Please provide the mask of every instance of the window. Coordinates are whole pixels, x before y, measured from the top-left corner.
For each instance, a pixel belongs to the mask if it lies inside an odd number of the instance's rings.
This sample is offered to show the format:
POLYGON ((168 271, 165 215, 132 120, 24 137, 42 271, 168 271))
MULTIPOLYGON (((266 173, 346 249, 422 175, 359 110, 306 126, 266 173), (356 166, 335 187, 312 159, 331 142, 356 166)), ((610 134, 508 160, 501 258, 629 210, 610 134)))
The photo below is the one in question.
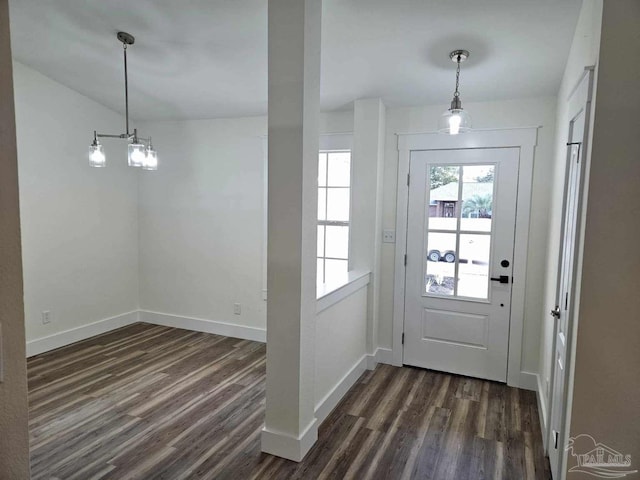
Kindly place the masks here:
POLYGON ((335 282, 346 277, 348 270, 350 203, 351 150, 324 150, 319 152, 318 200, 317 259, 317 280, 318 284, 335 282))

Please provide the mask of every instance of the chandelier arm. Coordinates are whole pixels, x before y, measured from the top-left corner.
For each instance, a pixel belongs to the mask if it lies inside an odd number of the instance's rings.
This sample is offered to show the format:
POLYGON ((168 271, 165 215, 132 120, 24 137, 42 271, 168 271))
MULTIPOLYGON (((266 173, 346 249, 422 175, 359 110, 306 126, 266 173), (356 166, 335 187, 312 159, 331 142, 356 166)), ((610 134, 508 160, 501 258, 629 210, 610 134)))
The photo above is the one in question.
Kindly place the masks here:
POLYGON ((98 138, 114 138, 127 139, 131 137, 132 136, 126 133, 118 134, 113 134, 97 133, 94 135, 98 138))

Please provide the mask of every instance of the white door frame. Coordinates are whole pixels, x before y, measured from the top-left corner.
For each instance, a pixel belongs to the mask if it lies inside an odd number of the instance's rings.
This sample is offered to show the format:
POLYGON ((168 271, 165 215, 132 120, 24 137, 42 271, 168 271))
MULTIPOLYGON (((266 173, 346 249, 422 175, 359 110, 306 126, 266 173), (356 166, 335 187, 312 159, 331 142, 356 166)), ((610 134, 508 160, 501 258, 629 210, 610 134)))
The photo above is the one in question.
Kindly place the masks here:
POLYGON ((515 147, 520 149, 514 256, 511 312, 507 374, 507 385, 531 389, 536 389, 527 373, 524 379, 521 373, 522 338, 524 319, 525 284, 528 246, 534 151, 537 141, 537 127, 491 130, 477 130, 459 135, 445 135, 434 133, 398 134, 398 179, 396 213, 396 237, 394 287, 392 354, 392 365, 401 366, 403 362, 403 351, 402 336, 404 327, 405 305, 405 260, 407 240, 407 224, 409 183, 408 179, 411 151, 480 148, 502 148, 515 147))

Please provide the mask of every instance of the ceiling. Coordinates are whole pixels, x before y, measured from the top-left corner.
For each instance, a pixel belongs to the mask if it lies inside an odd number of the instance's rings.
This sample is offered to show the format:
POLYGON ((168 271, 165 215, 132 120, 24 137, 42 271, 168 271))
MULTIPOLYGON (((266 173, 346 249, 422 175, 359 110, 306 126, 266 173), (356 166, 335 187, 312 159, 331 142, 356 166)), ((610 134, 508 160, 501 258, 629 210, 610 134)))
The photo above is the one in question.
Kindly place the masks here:
MULTIPOLYGON (((124 112, 122 47, 114 35, 121 29, 133 34, 137 40, 129 50, 130 113, 138 120, 161 119, 210 118, 264 114, 267 108, 267 0, 10 0, 12 44, 15 59, 116 111, 124 112)), ((456 48, 470 49, 471 55, 462 68, 461 99, 471 102, 557 94, 582 0, 323 0, 321 107, 325 111, 349 108, 355 98, 381 97, 388 106, 448 104, 454 86, 455 68, 447 53, 456 48)))

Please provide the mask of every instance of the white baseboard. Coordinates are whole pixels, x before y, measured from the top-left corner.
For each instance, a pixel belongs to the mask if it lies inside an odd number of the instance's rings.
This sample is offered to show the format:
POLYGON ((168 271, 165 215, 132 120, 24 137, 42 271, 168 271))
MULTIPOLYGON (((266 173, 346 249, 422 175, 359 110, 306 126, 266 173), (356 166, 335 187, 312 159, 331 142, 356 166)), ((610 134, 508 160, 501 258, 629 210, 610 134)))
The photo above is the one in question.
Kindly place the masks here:
POLYGON ((26 342, 26 349, 27 357, 29 357, 65 346, 98 335, 132 324, 138 321, 138 311, 134 311, 111 317, 78 327, 53 334, 48 336, 35 339, 26 342))
POLYGON ((277 456, 297 462, 301 461, 317 440, 318 436, 318 421, 314 418, 311 422, 299 436, 294 436, 284 433, 270 430, 265 426, 262 431, 261 438, 261 448, 262 452, 277 456))
POLYGON ((374 370, 378 363, 393 365, 392 360, 392 349, 382 348, 378 347, 373 354, 367 354, 367 370, 374 370))
POLYGON ((388 348, 377 348, 376 352, 375 353, 376 361, 379 363, 387 364, 389 365, 393 365, 392 352, 392 350, 388 348))
POLYGON ((546 398, 545 389, 542 383, 542 378, 540 375, 536 375, 537 379, 537 386, 536 393, 538 409, 539 414, 540 426, 542 434, 543 446, 545 453, 547 452, 548 433, 547 429, 548 421, 547 402, 546 398))
POLYGON ((520 383, 516 386, 519 388, 534 391, 538 391, 538 377, 537 373, 522 371, 520 373, 520 379, 519 377, 520 383))
POLYGON ((316 404, 315 415, 320 425, 323 422, 346 394, 357 381, 367 368, 369 355, 363 355, 340 380, 329 393, 316 404))
POLYGON ((266 330, 259 328, 221 322, 212 320, 189 317, 150 311, 139 310, 139 321, 152 324, 172 327, 237 338, 261 342, 266 343, 266 330))

